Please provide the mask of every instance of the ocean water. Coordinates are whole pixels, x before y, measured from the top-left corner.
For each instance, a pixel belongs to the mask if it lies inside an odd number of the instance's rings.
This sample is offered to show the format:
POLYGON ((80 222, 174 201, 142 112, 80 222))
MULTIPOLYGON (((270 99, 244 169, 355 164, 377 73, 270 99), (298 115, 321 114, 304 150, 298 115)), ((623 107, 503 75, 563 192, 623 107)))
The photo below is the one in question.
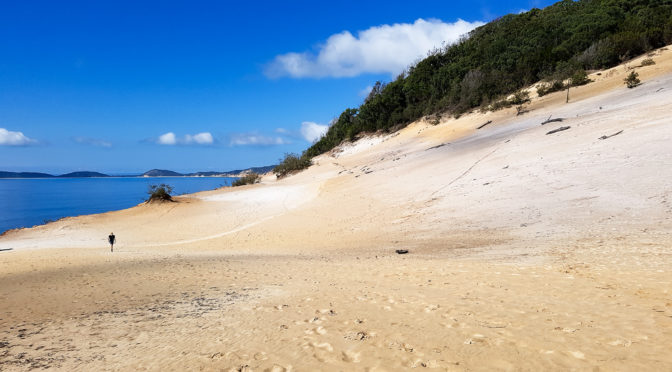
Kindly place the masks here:
POLYGON ((64 217, 98 213, 129 208, 146 200, 149 185, 164 183, 173 186, 175 195, 215 189, 222 186, 228 186, 237 178, 223 177, 171 177, 151 178, 129 177, 111 178, 68 178, 46 179, 0 179, 0 233, 10 229, 37 225, 64 217))

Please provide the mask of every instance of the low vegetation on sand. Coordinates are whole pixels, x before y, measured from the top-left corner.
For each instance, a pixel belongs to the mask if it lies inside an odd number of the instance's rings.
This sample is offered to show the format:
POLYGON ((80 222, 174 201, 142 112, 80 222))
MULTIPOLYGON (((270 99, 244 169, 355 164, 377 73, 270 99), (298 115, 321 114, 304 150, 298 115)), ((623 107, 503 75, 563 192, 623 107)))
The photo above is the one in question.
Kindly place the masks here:
POLYGON ((640 66, 642 67, 651 66, 656 64, 655 61, 651 58, 647 58, 642 61, 640 66))
POLYGON ((639 78, 638 79, 639 74, 637 72, 633 71, 624 79, 624 82, 629 89, 634 88, 638 86, 641 82, 639 78))
POLYGON ((251 172, 239 178, 233 182, 231 186, 234 187, 257 183, 261 181, 261 176, 255 172, 251 172))
POLYGON ((310 158, 304 151, 304 155, 300 155, 289 153, 285 154, 285 157, 280 162, 273 170, 277 177, 281 178, 299 171, 309 167, 312 163, 310 158))
POLYGON ((149 194, 149 198, 147 199, 147 203, 156 201, 161 202, 169 201, 173 201, 172 197, 171 195, 173 191, 173 187, 167 184, 161 184, 157 185, 149 185, 147 193, 149 194))
POLYGON ((567 76, 568 72, 556 74, 546 79, 546 81, 538 85, 537 90, 538 95, 541 97, 548 94, 573 87, 585 85, 591 82, 585 70, 581 69, 573 72, 569 79, 563 79, 567 76))

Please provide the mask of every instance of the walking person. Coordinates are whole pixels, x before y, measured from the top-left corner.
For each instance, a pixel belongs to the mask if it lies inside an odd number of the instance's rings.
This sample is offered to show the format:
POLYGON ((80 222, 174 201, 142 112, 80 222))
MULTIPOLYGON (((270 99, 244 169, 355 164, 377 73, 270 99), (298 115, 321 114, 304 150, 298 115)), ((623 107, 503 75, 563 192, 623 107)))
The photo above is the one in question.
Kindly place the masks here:
POLYGON ((108 242, 110 243, 111 247, 111 252, 113 252, 113 248, 116 238, 113 232, 112 231, 108 237, 108 242))

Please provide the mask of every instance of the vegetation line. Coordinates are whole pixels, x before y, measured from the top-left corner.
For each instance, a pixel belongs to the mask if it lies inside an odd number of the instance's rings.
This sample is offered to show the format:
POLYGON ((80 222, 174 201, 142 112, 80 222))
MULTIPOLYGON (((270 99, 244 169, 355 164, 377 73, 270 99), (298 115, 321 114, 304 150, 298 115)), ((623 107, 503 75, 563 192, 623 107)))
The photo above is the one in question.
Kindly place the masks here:
MULTIPOLYGON (((359 134, 380 131, 393 132, 426 115, 440 116, 446 114, 457 116, 476 108, 489 110, 524 104, 526 93, 519 90, 541 80, 537 92, 542 95, 589 82, 586 70, 612 67, 637 56, 672 42, 672 0, 563 0, 544 9, 533 9, 525 13, 507 15, 474 30, 456 44, 431 51, 425 59, 410 67, 390 83, 377 82, 360 107, 346 109, 332 123, 324 136, 300 155, 293 155, 277 172, 281 177, 309 166, 311 158, 326 152, 345 141, 357 138, 359 134), (513 99, 505 97, 519 91, 513 99)), ((652 59, 645 64, 655 63, 652 59)))

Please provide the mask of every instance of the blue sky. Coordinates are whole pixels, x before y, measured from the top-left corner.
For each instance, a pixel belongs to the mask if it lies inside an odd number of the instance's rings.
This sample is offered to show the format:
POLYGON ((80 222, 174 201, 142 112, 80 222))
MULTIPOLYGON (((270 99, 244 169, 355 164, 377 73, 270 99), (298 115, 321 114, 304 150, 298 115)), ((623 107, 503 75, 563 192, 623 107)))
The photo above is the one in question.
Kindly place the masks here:
POLYGON ((535 0, 497 1, 340 1, 336 2, 294 1, 243 2, 35 1, 3 2, 0 6, 0 170, 62 173, 79 170, 92 170, 114 174, 143 172, 154 167, 179 171, 225 170, 273 164, 287 152, 302 152, 343 109, 360 105, 367 90, 376 80, 388 81, 434 45, 455 40, 463 32, 502 15, 550 5, 553 1, 535 0))

